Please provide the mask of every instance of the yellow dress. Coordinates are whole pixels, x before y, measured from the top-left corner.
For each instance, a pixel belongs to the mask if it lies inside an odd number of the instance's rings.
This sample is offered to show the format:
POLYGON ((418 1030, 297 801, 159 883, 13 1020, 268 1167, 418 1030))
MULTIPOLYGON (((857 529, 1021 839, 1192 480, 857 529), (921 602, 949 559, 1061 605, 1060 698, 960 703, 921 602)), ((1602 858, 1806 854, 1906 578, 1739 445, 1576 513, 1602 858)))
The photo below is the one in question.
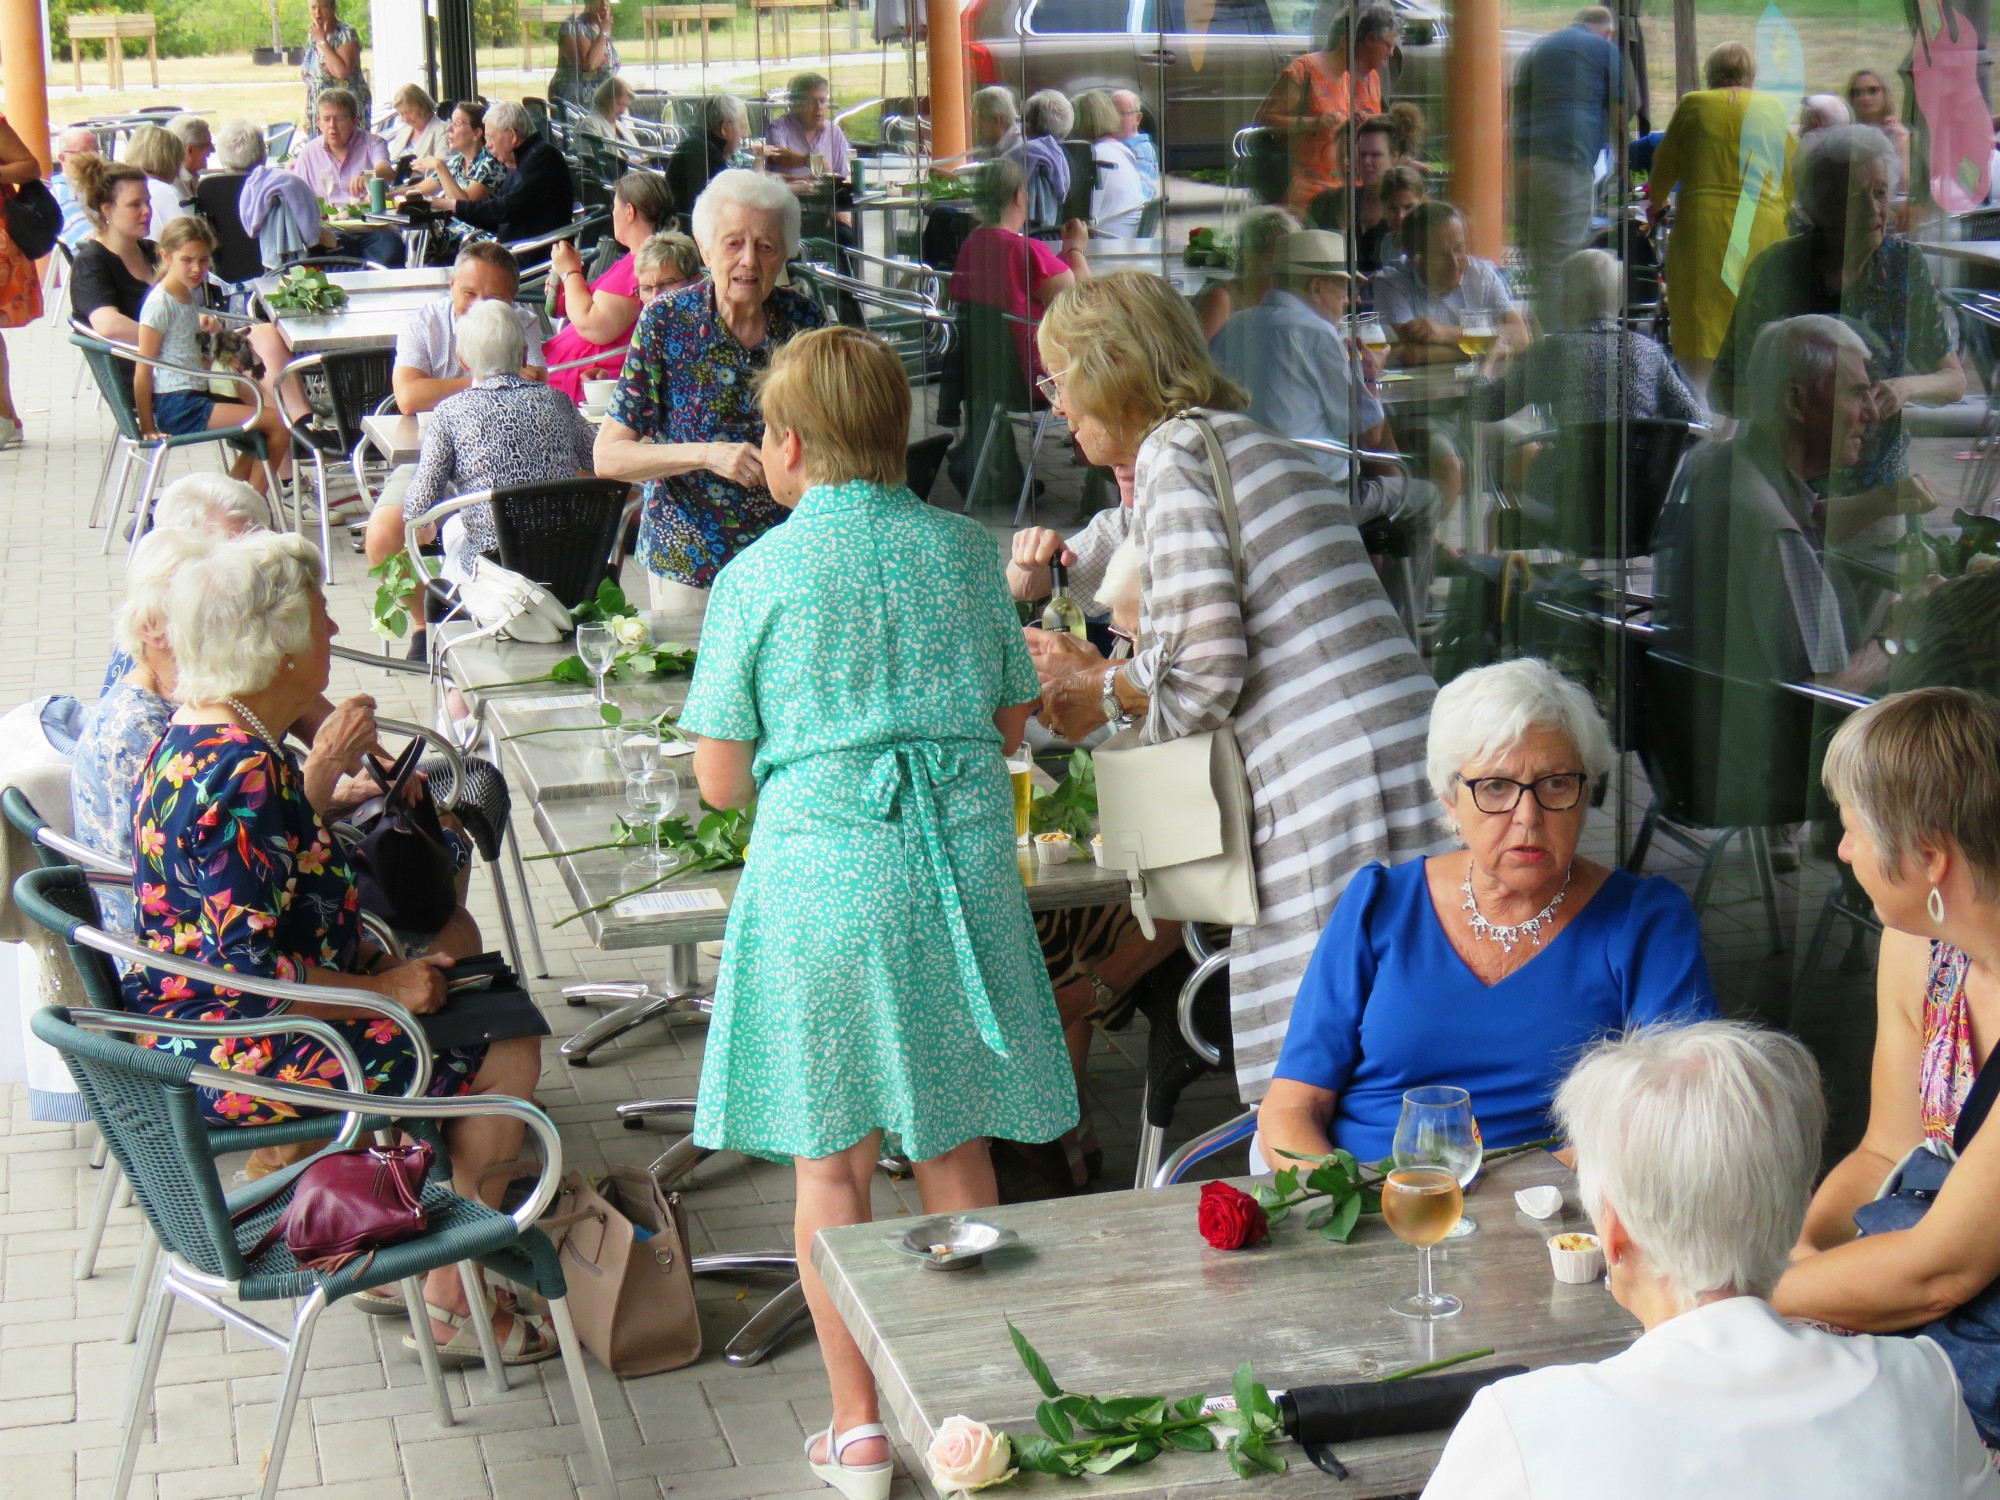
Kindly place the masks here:
POLYGON ((1734 88, 1693 91, 1681 97, 1654 158, 1648 194, 1656 205, 1677 193, 1665 267, 1673 353, 1681 359, 1713 360, 1719 352, 1748 263, 1768 246, 1785 237, 1794 144, 1783 106, 1774 98, 1752 90, 1734 88))

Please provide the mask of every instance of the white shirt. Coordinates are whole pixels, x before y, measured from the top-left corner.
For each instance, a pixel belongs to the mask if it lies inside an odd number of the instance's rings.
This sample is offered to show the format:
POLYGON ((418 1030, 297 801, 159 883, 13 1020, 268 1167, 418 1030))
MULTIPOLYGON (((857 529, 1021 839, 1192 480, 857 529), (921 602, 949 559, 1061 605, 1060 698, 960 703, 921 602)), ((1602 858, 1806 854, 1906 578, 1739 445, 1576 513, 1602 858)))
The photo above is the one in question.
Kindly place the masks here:
POLYGON ((1482 1389, 1457 1426, 1423 1494, 1423 1500, 1787 1500, 1996 1500, 2000 1483, 1963 1403, 1957 1379, 1941 1349, 1928 1338, 1841 1336, 1784 1321, 1762 1298, 1734 1297, 1686 1312, 1644 1334, 1624 1352, 1597 1364, 1552 1366, 1482 1389))
POLYGON ((173 184, 165 183, 148 176, 146 182, 152 216, 150 228, 146 237, 157 240, 169 222, 174 218, 188 215, 192 211, 183 204, 180 192, 173 184))
POLYGON ((1105 139, 1092 145, 1093 158, 1098 168, 1098 180, 1092 194, 1090 210, 1093 230, 1100 236, 1111 238, 1135 238, 1138 234, 1141 214, 1149 199, 1143 175, 1131 151, 1121 140, 1105 139))
MULTIPOLYGON (((450 379, 466 375, 457 353, 451 297, 447 294, 416 308, 404 330, 398 335, 393 362, 396 367, 415 369, 428 379, 450 379)), ((533 311, 514 304, 525 334, 526 364, 536 367, 546 367, 539 319, 533 311)))
POLYGON ((434 156, 442 158, 447 155, 450 149, 445 122, 434 114, 421 130, 414 131, 398 117, 384 139, 391 162, 404 155, 412 155, 420 158, 434 156))

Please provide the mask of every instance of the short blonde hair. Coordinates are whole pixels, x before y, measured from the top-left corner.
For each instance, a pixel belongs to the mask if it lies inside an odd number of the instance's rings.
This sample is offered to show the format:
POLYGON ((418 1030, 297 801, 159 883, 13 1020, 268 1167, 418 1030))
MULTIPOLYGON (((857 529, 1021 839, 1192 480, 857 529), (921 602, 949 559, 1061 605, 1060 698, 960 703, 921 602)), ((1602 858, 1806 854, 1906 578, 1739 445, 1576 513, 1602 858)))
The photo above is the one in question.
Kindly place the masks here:
POLYGON ((185 167, 185 145, 179 138, 160 126, 148 124, 135 128, 120 153, 120 160, 139 169, 154 179, 171 182, 185 167))
POLYGON ((1116 135, 1121 123, 1120 113, 1109 91, 1102 89, 1092 89, 1079 94, 1072 102, 1074 139, 1093 141, 1116 135))
POLYGON ((1066 403, 1079 413, 1101 420, 1114 437, 1134 446, 1159 423, 1194 406, 1239 411, 1249 407, 1248 394, 1216 368, 1190 304, 1163 278, 1141 271, 1122 271, 1076 284, 1058 295, 1047 311, 1036 336, 1044 366, 1062 376, 1066 403))
POLYGON ((180 562, 168 591, 165 614, 167 640, 176 662, 178 700, 191 705, 217 704, 230 696, 262 691, 276 679, 286 658, 310 646, 320 594, 321 554, 315 545, 294 533, 265 531, 218 543, 180 562))
POLYGON ((704 268, 699 248, 690 236, 676 231, 662 231, 649 236, 634 252, 634 275, 650 269, 672 270, 685 282, 700 278, 704 268))
POLYGON ((427 91, 421 86, 413 82, 404 85, 395 92, 391 103, 397 107, 412 106, 419 108, 428 116, 435 116, 437 111, 435 102, 427 91))
POLYGON ((1757 71, 1755 57, 1749 47, 1737 40, 1721 43, 1710 51, 1703 63, 1703 84, 1707 89, 1748 88, 1754 84, 1757 71))
POLYGON ((908 375, 900 359, 877 337, 846 326, 836 325, 801 333, 779 348, 757 385, 765 426, 772 433, 795 433, 804 445, 807 475, 814 483, 839 483, 857 479, 902 486, 906 478, 911 399, 908 375))
POLYGON ((1890 695, 1853 714, 1834 733, 1823 761, 1822 780, 1829 795, 1875 844, 1884 873, 1897 882, 1922 845, 1954 845, 1963 853, 1981 899, 2000 898, 2000 704, 1985 694, 1959 687, 1929 687, 1890 695))
POLYGON ((112 619, 116 642, 136 660, 140 660, 148 646, 162 643, 172 582, 182 563, 221 544, 221 538, 207 531, 184 528, 156 528, 140 538, 125 574, 125 598, 112 619))

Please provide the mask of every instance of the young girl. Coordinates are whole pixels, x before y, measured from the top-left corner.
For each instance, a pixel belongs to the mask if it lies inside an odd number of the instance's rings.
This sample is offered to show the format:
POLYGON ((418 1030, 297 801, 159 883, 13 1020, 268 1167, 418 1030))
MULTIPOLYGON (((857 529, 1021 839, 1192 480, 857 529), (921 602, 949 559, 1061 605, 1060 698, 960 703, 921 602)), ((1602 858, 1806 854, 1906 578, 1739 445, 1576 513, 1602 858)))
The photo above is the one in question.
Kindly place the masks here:
MULTIPOLYGON (((217 236, 204 220, 185 215, 169 222, 158 238, 158 278, 141 305, 137 342, 141 354, 192 370, 203 367, 198 335, 216 326, 200 309, 199 294, 205 284, 217 236)), ((219 401, 209 394, 206 377, 141 364, 135 368, 133 389, 138 426, 144 437, 183 436, 217 428, 251 424, 264 438, 273 464, 281 464, 286 453, 287 433, 276 409, 267 406, 260 412, 247 404, 219 401)), ((264 476, 249 453, 236 457, 229 474, 263 487, 264 476)))

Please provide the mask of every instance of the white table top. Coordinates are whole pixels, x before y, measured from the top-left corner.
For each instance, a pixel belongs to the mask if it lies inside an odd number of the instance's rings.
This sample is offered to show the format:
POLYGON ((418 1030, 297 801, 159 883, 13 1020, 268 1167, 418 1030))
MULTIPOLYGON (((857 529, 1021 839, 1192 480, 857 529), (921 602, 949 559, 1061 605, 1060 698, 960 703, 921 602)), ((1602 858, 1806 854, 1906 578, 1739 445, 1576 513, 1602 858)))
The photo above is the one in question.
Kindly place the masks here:
POLYGON ((362 424, 364 435, 391 466, 416 463, 420 453, 422 427, 418 417, 398 414, 364 416, 362 424))
MULTIPOLYGON (((351 294, 427 289, 434 294, 449 287, 451 271, 448 267, 390 270, 329 271, 325 279, 351 294)), ((275 289, 281 278, 280 273, 268 274, 257 281, 256 288, 262 294, 275 289)))
POLYGON ((411 307, 394 305, 375 307, 362 306, 324 315, 279 314, 274 324, 295 355, 392 346, 410 319, 411 307))
POLYGON ((2000 240, 1967 240, 1951 242, 1919 241, 1918 248, 1925 253, 2000 269, 2000 240))

